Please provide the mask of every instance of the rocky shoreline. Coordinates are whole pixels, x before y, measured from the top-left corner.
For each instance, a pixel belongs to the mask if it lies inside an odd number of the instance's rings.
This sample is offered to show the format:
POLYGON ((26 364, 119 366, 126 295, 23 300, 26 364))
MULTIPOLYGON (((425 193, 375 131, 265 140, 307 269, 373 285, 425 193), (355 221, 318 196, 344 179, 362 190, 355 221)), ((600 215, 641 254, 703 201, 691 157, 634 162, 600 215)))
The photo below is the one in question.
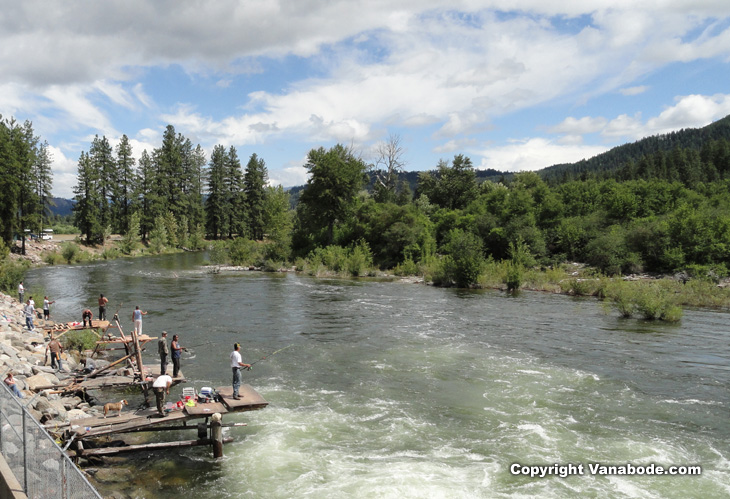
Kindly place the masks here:
MULTIPOLYGON (((34 332, 26 329, 22 303, 12 297, 0 292, 0 372, 4 380, 8 372, 12 372, 17 386, 25 397, 20 400, 35 419, 44 425, 65 424, 77 419, 101 415, 102 411, 89 400, 84 400, 79 395, 62 396, 45 387, 57 385, 73 375, 73 371, 79 367, 79 357, 77 352, 62 354, 63 370, 58 371, 44 364, 46 357, 46 346, 50 338, 43 329, 44 325, 50 326, 54 322, 36 318, 34 332)), ((103 367, 107 362, 96 361, 97 367, 103 367)), ((36 309, 42 315, 42 310, 36 309)))

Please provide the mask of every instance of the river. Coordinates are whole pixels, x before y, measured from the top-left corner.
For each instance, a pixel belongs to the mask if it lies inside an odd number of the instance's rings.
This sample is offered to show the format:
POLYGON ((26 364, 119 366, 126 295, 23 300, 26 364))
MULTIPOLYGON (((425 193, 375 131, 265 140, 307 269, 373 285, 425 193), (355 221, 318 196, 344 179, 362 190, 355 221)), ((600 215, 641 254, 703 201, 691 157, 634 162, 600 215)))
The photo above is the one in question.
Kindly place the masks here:
MULTIPOLYGON (((225 431, 236 440, 224 447, 225 458, 214 460, 209 448, 138 453, 111 461, 118 467, 131 469, 121 481, 107 470, 99 470, 94 481, 101 493, 133 497, 227 497, 278 498, 307 497, 462 498, 517 497, 726 497, 730 495, 730 395, 730 339, 727 313, 687 309, 679 325, 620 318, 597 301, 528 291, 513 297, 500 292, 444 289, 395 281, 317 279, 301 275, 250 272, 210 273, 203 265, 204 254, 184 254, 32 269, 26 277, 26 289, 41 285, 55 302, 52 313, 55 320, 77 320, 86 305, 95 310, 99 293, 105 293, 128 331, 135 304, 150 312, 144 318, 144 332, 156 336, 163 330, 180 335, 182 345, 194 346, 182 359, 182 370, 195 388, 230 384, 229 355, 234 342, 241 342, 244 361, 251 362, 292 344, 288 349, 257 363, 243 378, 271 403, 265 410, 226 416, 224 422, 244 422, 249 425, 225 431), (701 466, 700 476, 593 474, 588 464, 626 465, 701 466), (537 478, 509 472, 513 465, 583 465, 583 474, 537 478)), ((156 362, 156 345, 144 353, 146 363, 156 362)))

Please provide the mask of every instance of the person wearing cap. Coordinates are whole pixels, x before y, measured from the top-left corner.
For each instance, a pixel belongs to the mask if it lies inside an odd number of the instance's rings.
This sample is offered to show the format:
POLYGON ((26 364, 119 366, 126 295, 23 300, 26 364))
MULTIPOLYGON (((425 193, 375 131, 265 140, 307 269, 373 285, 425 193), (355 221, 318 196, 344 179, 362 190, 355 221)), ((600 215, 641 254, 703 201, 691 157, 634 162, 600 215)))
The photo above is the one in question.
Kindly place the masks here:
POLYGON ((167 342, 167 332, 163 330, 161 337, 158 342, 158 351, 160 358, 161 363, 160 368, 160 375, 166 375, 167 360, 169 353, 169 348, 167 342))
POLYGON ((233 399, 240 400, 239 393, 241 382, 241 375, 240 371, 241 367, 250 368, 251 364, 243 363, 240 352, 240 345, 235 342, 234 349, 230 355, 231 361, 231 365, 233 377, 232 379, 233 391, 233 399))

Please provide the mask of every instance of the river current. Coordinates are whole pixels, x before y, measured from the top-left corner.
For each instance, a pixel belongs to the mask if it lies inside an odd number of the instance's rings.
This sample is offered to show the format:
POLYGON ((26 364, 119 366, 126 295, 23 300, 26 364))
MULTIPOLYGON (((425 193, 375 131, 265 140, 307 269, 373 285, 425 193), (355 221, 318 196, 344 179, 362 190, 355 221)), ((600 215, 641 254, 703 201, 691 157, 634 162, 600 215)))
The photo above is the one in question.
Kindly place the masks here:
MULTIPOLYGON (((679 325, 622 318, 596 300, 530 292, 510 296, 500 292, 444 289, 396 281, 318 279, 291 273, 211 272, 203 264, 204 254, 188 254, 32 269, 26 279, 26 290, 40 285, 55 302, 51 314, 56 321, 78 320, 84 307, 95 309, 100 292, 110 298, 109 316, 118 310, 125 331, 131 328, 134 305, 149 312, 144 318, 144 332, 156 337, 163 330, 180 335, 182 346, 191 346, 182 359, 182 371, 193 387, 229 385, 229 355, 234 342, 241 342, 244 362, 260 360, 243 378, 271 404, 263 410, 224 416, 224 422, 245 422, 248 426, 225 430, 235 441, 224 448, 224 458, 215 461, 208 447, 158 452, 140 452, 112 460, 112 468, 125 470, 123 478, 102 467, 92 480, 102 494, 134 497, 281 498, 303 497, 464 498, 517 497, 730 497, 730 338, 727 312, 687 310, 679 325), (691 476, 620 473, 652 462, 656 466, 701 466, 701 474, 691 476), (542 478, 511 473, 529 465, 583 466, 583 472, 560 478, 554 472, 542 478), (591 462, 616 466, 615 474, 591 473, 591 462)), ((156 343, 144 353, 145 363, 157 363, 156 343)))

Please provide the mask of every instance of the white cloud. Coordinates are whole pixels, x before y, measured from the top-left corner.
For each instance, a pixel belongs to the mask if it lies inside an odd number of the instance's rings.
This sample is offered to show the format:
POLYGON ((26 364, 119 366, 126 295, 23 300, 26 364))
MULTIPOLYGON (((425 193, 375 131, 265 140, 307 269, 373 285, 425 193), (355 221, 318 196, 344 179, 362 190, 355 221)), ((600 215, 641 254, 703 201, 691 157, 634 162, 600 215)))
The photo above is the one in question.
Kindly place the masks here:
POLYGON ((582 135, 597 132, 605 128, 607 121, 604 117, 590 117, 586 116, 578 119, 572 117, 568 117, 561 123, 548 129, 550 133, 576 134, 582 135))
POLYGON ((73 86, 53 86, 43 92, 43 96, 50 101, 52 107, 63 112, 63 119, 58 121, 58 126, 68 126, 73 127, 84 126, 99 131, 103 134, 114 135, 117 133, 106 114, 96 106, 91 103, 88 97, 88 88, 73 86))
POLYGON ((637 140, 648 136, 667 133, 682 128, 696 128, 705 126, 730 114, 730 94, 716 94, 711 96, 697 95, 680 96, 675 98, 675 105, 667 107, 659 115, 643 121, 640 113, 630 116, 623 114, 608 122, 601 132, 604 137, 637 140))
MULTIPOLYGON (((97 133, 119 138, 118 128, 132 136, 135 156, 158 145, 165 122, 207 148, 218 143, 239 147, 252 144, 345 142, 365 148, 389 127, 421 129, 442 141, 436 154, 489 142, 501 116, 557 102, 578 106, 608 92, 630 96, 649 92, 649 86, 635 84, 669 62, 707 59, 730 60, 730 3, 722 1, 598 0, 583 3, 548 0, 371 0, 222 0, 192 5, 168 0, 114 2, 44 2, 5 2, 0 27, 0 113, 28 117, 45 134, 73 130, 86 137, 97 133), (297 79, 268 83, 266 70, 289 59, 305 68, 297 79), (226 112, 224 104, 207 108, 192 99, 208 90, 228 95, 240 88, 239 98, 226 112), (190 81, 159 84, 152 76, 180 67, 190 81), (114 117, 119 110, 133 125, 114 117), (169 95, 180 85, 185 93, 169 95), (245 79, 242 74, 263 76, 245 79)), ((596 146, 583 145, 585 134, 600 132, 604 140, 633 139, 682 127, 700 126, 729 113, 727 96, 687 95, 646 121, 637 106, 610 112, 616 118, 568 117, 548 131, 563 135, 552 142, 537 138, 503 146, 491 144, 485 161, 509 164, 512 169, 539 162, 542 166, 589 156, 596 146)), ((290 166, 275 175, 302 179, 301 166, 290 166)), ((80 139, 63 137, 69 143, 80 139)))
POLYGON ((292 161, 283 167, 274 171, 269 171, 269 184, 274 186, 279 185, 286 186, 284 187, 302 185, 306 183, 308 179, 308 171, 304 166, 307 160, 306 156, 298 160, 292 161))
POLYGON ((647 91, 650 88, 647 86, 635 86, 633 87, 619 89, 619 93, 626 96, 633 96, 641 94, 647 91))
POLYGON ((441 145, 434 148, 433 151, 440 154, 445 153, 450 153, 458 151, 462 151, 465 149, 474 147, 478 142, 476 139, 470 138, 464 138, 466 139, 455 140, 451 140, 441 145))
POLYGON ((584 145, 563 145, 555 143, 543 138, 532 138, 514 142, 505 146, 494 147, 481 151, 482 158, 481 163, 477 168, 484 169, 491 168, 501 171, 533 171, 557 164, 574 162, 589 158, 606 151, 607 147, 584 145))
POLYGON ((49 150, 53 159, 52 165, 53 179, 53 187, 52 192, 55 197, 60 197, 69 199, 73 197, 73 189, 77 180, 76 176, 78 168, 77 160, 66 157, 63 151, 55 146, 49 145, 49 150))

